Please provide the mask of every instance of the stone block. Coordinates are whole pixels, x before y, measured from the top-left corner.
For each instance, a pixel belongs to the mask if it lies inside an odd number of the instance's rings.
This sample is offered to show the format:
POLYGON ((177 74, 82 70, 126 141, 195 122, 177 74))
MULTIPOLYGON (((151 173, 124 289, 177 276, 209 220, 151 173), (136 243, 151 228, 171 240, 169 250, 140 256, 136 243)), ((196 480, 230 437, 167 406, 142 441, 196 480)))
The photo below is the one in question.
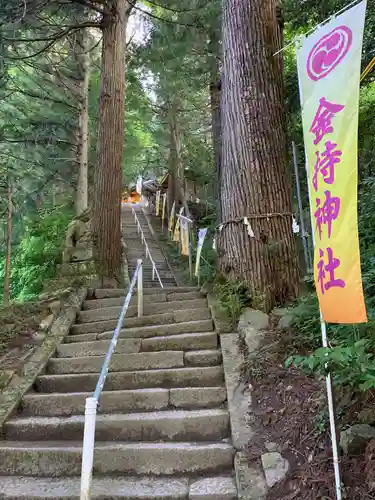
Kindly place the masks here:
POLYGON ((262 468, 258 463, 254 461, 250 463, 248 458, 244 452, 238 452, 235 457, 235 469, 238 492, 238 500, 266 500, 267 488, 266 482, 262 468))
POLYGON ((276 484, 280 482, 284 479, 287 474, 289 469, 289 465, 288 460, 282 457, 281 453, 275 452, 269 452, 262 455, 261 459, 266 479, 267 487, 272 488, 276 484))

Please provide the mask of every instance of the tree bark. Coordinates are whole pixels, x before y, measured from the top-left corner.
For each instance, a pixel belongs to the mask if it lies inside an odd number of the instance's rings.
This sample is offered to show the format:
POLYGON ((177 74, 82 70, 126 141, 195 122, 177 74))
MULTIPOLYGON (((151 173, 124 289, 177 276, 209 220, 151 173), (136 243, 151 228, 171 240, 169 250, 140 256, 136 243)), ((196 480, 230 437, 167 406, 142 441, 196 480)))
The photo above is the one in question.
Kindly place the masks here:
POLYGON ((169 115, 170 143, 169 168, 170 174, 170 184, 168 187, 168 208, 172 206, 174 200, 176 203, 176 211, 180 201, 185 209, 185 215, 188 216, 189 212, 186 198, 184 177, 184 167, 181 158, 181 154, 180 131, 177 117, 178 101, 174 100, 171 105, 169 115))
POLYGON ((251 290, 254 306, 269 312, 275 305, 282 305, 297 295, 299 288, 299 273, 297 253, 292 228, 291 184, 287 169, 286 148, 286 130, 283 103, 283 85, 282 56, 272 56, 281 47, 282 33, 276 17, 276 0, 224 0, 223 25, 223 65, 221 118, 222 130, 222 161, 221 184, 222 215, 224 224, 218 240, 220 270, 229 279, 242 281, 251 290), (254 236, 250 236, 244 223, 246 215, 250 223, 254 236))
POLYGON ((79 125, 78 136, 77 158, 78 170, 78 177, 76 191, 76 215, 83 213, 88 207, 88 158, 89 136, 89 108, 88 95, 90 75, 90 61, 89 42, 90 40, 88 30, 81 30, 78 34, 76 41, 78 46, 76 56, 78 64, 80 80, 78 91, 79 125))
POLYGON ((219 59, 220 53, 218 35, 212 31, 209 46, 210 78, 210 90, 211 112, 213 149, 214 153, 215 171, 214 194, 216 205, 216 218, 218 223, 220 223, 222 218, 221 209, 221 203, 220 198, 221 194, 221 190, 220 186, 221 182, 221 120, 220 113, 221 83, 219 65, 219 59))
POLYGON ((168 115, 169 135, 169 178, 167 195, 167 199, 168 213, 170 213, 173 203, 176 202, 176 212, 177 210, 179 201, 179 197, 177 185, 177 176, 179 159, 178 157, 179 153, 177 149, 178 145, 176 142, 176 134, 175 130, 176 126, 176 119, 175 112, 173 104, 170 104, 170 107, 168 115))
POLYGON ((126 37, 126 28, 132 6, 125 0, 112 0, 107 2, 108 6, 103 18, 103 29, 100 102, 98 136, 98 164, 95 171, 94 190, 93 230, 97 269, 103 284, 115 286, 122 282, 121 223, 121 197, 124 127, 125 68, 126 37))
POLYGON ((7 250, 5 262, 4 278, 3 301, 4 305, 8 305, 10 300, 10 286, 11 264, 12 242, 12 215, 13 207, 12 200, 13 192, 12 183, 10 178, 8 178, 8 185, 7 208, 7 250))

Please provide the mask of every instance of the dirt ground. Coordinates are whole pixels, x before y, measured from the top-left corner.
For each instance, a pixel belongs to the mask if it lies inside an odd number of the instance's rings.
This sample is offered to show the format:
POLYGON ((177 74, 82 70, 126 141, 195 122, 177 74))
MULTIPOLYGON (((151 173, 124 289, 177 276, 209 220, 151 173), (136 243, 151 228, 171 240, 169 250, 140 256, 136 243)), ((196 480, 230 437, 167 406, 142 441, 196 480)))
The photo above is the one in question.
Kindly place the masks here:
MULTIPOLYGON (((324 380, 323 382, 307 376, 294 368, 284 369, 284 362, 290 352, 290 347, 294 340, 294 332, 270 329, 266 334, 258 355, 244 369, 244 375, 253 395, 253 403, 255 434, 256 438, 249 445, 248 452, 250 461, 268 451, 278 451, 290 462, 290 470, 285 480, 274 487, 268 494, 268 500, 336 500, 324 380)), ((348 457, 340 456, 340 462, 343 486, 343 498, 347 500, 375 500, 375 492, 370 485, 375 481, 375 441, 370 441, 365 455, 348 457)), ((345 407, 337 406, 338 420, 338 428, 344 428, 357 422, 358 413, 367 408, 374 411, 375 393, 366 393, 363 397, 357 398, 346 395, 339 400, 346 401, 345 407)))
MULTIPOLYGON (((23 304, 18 304, 0 308, 0 375, 6 371, 13 370, 18 373, 22 370, 22 366, 27 360, 37 344, 33 338, 38 332, 40 323, 48 314, 48 309, 44 303, 30 302, 23 304)), ((0 389, 1 391, 2 380, 6 382, 8 378, 7 376, 0 377, 0 389)))

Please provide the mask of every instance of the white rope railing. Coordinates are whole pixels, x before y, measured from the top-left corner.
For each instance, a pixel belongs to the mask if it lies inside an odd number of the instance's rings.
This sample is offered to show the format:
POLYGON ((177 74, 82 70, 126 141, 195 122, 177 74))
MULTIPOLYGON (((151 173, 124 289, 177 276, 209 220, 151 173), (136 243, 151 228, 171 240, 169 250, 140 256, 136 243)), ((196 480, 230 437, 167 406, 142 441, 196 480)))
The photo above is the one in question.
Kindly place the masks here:
POLYGON ((132 206, 132 212, 134 216, 136 224, 137 224, 137 232, 140 233, 142 242, 145 246, 146 253, 145 256, 151 263, 152 265, 152 279, 154 282, 156 276, 158 280, 161 287, 162 288, 164 288, 163 284, 158 271, 155 263, 153 259, 150 251, 142 228, 136 212, 134 208, 132 206))
POLYGON ((106 355, 93 396, 86 399, 85 412, 84 433, 82 459, 81 480, 80 500, 90 500, 91 496, 92 471, 93 467, 95 436, 96 416, 100 398, 107 376, 112 355, 116 348, 117 342, 129 305, 136 283, 137 281, 137 295, 138 317, 143 317, 143 273, 142 260, 139 259, 123 305, 119 319, 106 355))

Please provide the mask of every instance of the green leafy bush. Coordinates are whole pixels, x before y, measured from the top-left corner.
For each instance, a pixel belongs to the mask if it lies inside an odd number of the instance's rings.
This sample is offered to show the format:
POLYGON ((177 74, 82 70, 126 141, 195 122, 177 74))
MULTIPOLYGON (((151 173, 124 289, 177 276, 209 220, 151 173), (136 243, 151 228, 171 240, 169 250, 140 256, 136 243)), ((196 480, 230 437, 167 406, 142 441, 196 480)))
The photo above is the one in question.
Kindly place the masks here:
POLYGON ((27 220, 25 232, 20 244, 12 259, 11 280, 11 295, 13 299, 23 301, 31 299, 40 293, 46 280, 55 277, 56 271, 56 267, 61 261, 62 250, 65 239, 67 227, 73 216, 72 212, 64 206, 44 210, 40 210, 36 216, 27 220))
POLYGON ((369 351, 370 345, 370 341, 366 339, 361 339, 359 341, 342 346, 330 348, 317 348, 311 356, 294 356, 289 358, 286 362, 287 366, 293 365, 311 373, 317 373, 321 375, 325 375, 329 369, 333 375, 336 383, 343 386, 350 387, 354 390, 358 389, 363 391, 375 388, 375 361, 374 354, 369 351))
POLYGON ((250 302, 250 297, 247 289, 243 283, 239 282, 228 281, 223 277, 217 277, 214 284, 214 291, 220 302, 222 308, 230 318, 233 324, 237 322, 242 311, 250 302))

